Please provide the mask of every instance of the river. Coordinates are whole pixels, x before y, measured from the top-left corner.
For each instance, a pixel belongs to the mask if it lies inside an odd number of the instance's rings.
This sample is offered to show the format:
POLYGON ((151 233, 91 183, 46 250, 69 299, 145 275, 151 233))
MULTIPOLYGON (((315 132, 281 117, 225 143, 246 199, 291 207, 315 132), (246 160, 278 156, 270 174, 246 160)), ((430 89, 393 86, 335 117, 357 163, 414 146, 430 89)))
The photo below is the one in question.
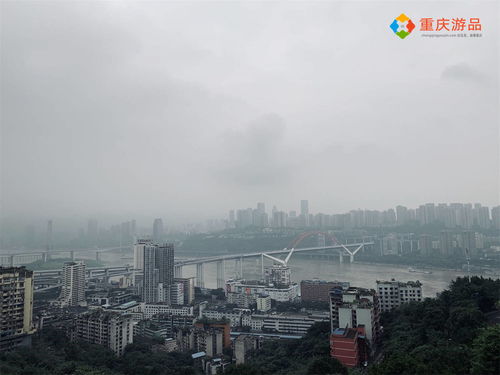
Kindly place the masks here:
MULTIPOLYGON (((297 258, 290 261, 289 265, 291 269, 292 279, 297 282, 303 280, 316 278, 328 281, 332 280, 347 281, 352 286, 376 289, 376 280, 389 280, 393 278, 399 281, 419 280, 422 284, 423 297, 434 297, 449 286, 450 282, 460 276, 465 276, 464 272, 449 270, 433 269, 431 274, 408 272, 408 266, 400 265, 373 264, 361 263, 338 263, 330 261, 314 260, 297 258)), ((260 279, 260 263, 249 260, 244 262, 244 278, 249 279, 260 279)), ((216 264, 206 264, 204 269, 205 287, 216 288, 216 264)), ((225 269, 226 278, 237 277, 237 270, 233 262, 227 262, 225 269)), ((195 277, 195 267, 184 267, 183 277, 195 277)))

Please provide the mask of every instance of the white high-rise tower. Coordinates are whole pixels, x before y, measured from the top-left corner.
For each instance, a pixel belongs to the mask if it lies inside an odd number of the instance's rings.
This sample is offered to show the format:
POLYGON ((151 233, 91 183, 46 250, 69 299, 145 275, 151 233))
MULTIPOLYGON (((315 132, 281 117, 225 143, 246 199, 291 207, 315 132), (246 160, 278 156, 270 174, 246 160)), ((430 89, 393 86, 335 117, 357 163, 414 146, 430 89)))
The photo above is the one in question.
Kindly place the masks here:
POLYGON ((76 306, 85 304, 85 274, 86 268, 83 261, 76 262, 67 262, 63 264, 62 281, 63 285, 62 286, 61 294, 62 304, 69 306, 76 306))

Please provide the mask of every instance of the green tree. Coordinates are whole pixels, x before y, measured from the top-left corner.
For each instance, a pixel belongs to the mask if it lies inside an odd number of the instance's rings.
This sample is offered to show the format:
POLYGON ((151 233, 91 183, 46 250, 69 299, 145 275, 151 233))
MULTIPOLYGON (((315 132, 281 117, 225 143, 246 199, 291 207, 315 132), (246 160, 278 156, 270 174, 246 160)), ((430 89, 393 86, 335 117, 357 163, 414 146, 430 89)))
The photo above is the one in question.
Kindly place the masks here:
POLYGON ((477 338, 473 341, 472 350, 472 362, 471 373, 475 375, 495 375, 500 374, 500 325, 493 325, 495 326, 490 326, 481 330, 477 338))
POLYGON ((227 370, 225 372, 226 375, 259 375, 259 374, 258 370, 254 367, 250 365, 246 364, 240 364, 242 365, 233 366, 227 370))
POLYGON ((307 370, 307 375, 330 375, 334 374, 347 375, 348 371, 339 361, 334 358, 328 357, 322 357, 314 360, 309 366, 307 370))

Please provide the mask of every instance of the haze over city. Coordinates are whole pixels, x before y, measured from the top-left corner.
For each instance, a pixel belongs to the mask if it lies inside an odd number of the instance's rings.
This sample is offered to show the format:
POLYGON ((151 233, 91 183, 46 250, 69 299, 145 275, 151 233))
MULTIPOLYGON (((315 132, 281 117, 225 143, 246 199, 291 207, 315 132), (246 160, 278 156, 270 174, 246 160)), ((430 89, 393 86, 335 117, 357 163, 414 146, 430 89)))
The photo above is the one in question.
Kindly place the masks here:
POLYGON ((286 210, 297 209, 299 199, 309 199, 313 212, 345 212, 352 209, 384 209, 402 204, 412 208, 427 202, 480 202, 491 207, 499 203, 498 60, 498 35, 495 2, 438 4, 414 3, 319 2, 315 3, 149 3, 146 8, 139 3, 99 2, 50 3, 2 2, 1 7, 1 107, 1 197, 3 218, 95 217, 144 218, 164 217, 170 223, 225 216, 230 208, 254 206, 251 202, 264 201, 286 210), (488 25, 483 38, 468 41, 416 39, 395 47, 386 25, 403 10, 410 15, 452 16, 456 14, 476 14, 488 25), (355 26, 356 32, 345 32, 355 26))
POLYGON ((0 0, 0 375, 428 375, 500 375, 500 118, 499 93, 500 1, 290 1, 50 0, 20 1, 0 0))

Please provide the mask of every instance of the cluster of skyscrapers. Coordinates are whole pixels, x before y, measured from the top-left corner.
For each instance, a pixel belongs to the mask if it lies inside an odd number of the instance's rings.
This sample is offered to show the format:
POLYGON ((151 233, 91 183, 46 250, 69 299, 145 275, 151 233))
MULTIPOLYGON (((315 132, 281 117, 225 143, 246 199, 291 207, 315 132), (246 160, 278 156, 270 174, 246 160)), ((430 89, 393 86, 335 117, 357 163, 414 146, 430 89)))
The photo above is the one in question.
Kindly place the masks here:
POLYGON ((238 209, 229 211, 228 222, 228 228, 243 228, 252 226, 259 227, 295 228, 312 227, 323 228, 327 227, 346 228, 376 227, 415 224, 422 225, 440 223, 449 228, 461 227, 467 229, 475 227, 485 229, 493 228, 500 229, 500 205, 491 209, 478 203, 453 203, 449 204, 443 203, 436 204, 432 203, 421 205, 415 209, 399 206, 382 211, 376 210, 353 210, 343 214, 327 214, 321 213, 313 214, 309 213, 309 202, 303 199, 300 203, 300 214, 293 210, 288 212, 278 210, 274 205, 270 215, 265 211, 265 204, 261 202, 257 203, 257 208, 238 209))
POLYGON ((251 226, 262 227, 275 227, 279 228, 284 227, 306 227, 310 226, 311 215, 309 213, 309 204, 307 200, 302 200, 300 203, 300 214, 297 214, 297 211, 293 211, 287 212, 279 210, 274 205, 270 215, 265 211, 265 203, 261 202, 257 203, 257 208, 253 208, 230 210, 228 224, 229 227, 243 228, 251 226))

